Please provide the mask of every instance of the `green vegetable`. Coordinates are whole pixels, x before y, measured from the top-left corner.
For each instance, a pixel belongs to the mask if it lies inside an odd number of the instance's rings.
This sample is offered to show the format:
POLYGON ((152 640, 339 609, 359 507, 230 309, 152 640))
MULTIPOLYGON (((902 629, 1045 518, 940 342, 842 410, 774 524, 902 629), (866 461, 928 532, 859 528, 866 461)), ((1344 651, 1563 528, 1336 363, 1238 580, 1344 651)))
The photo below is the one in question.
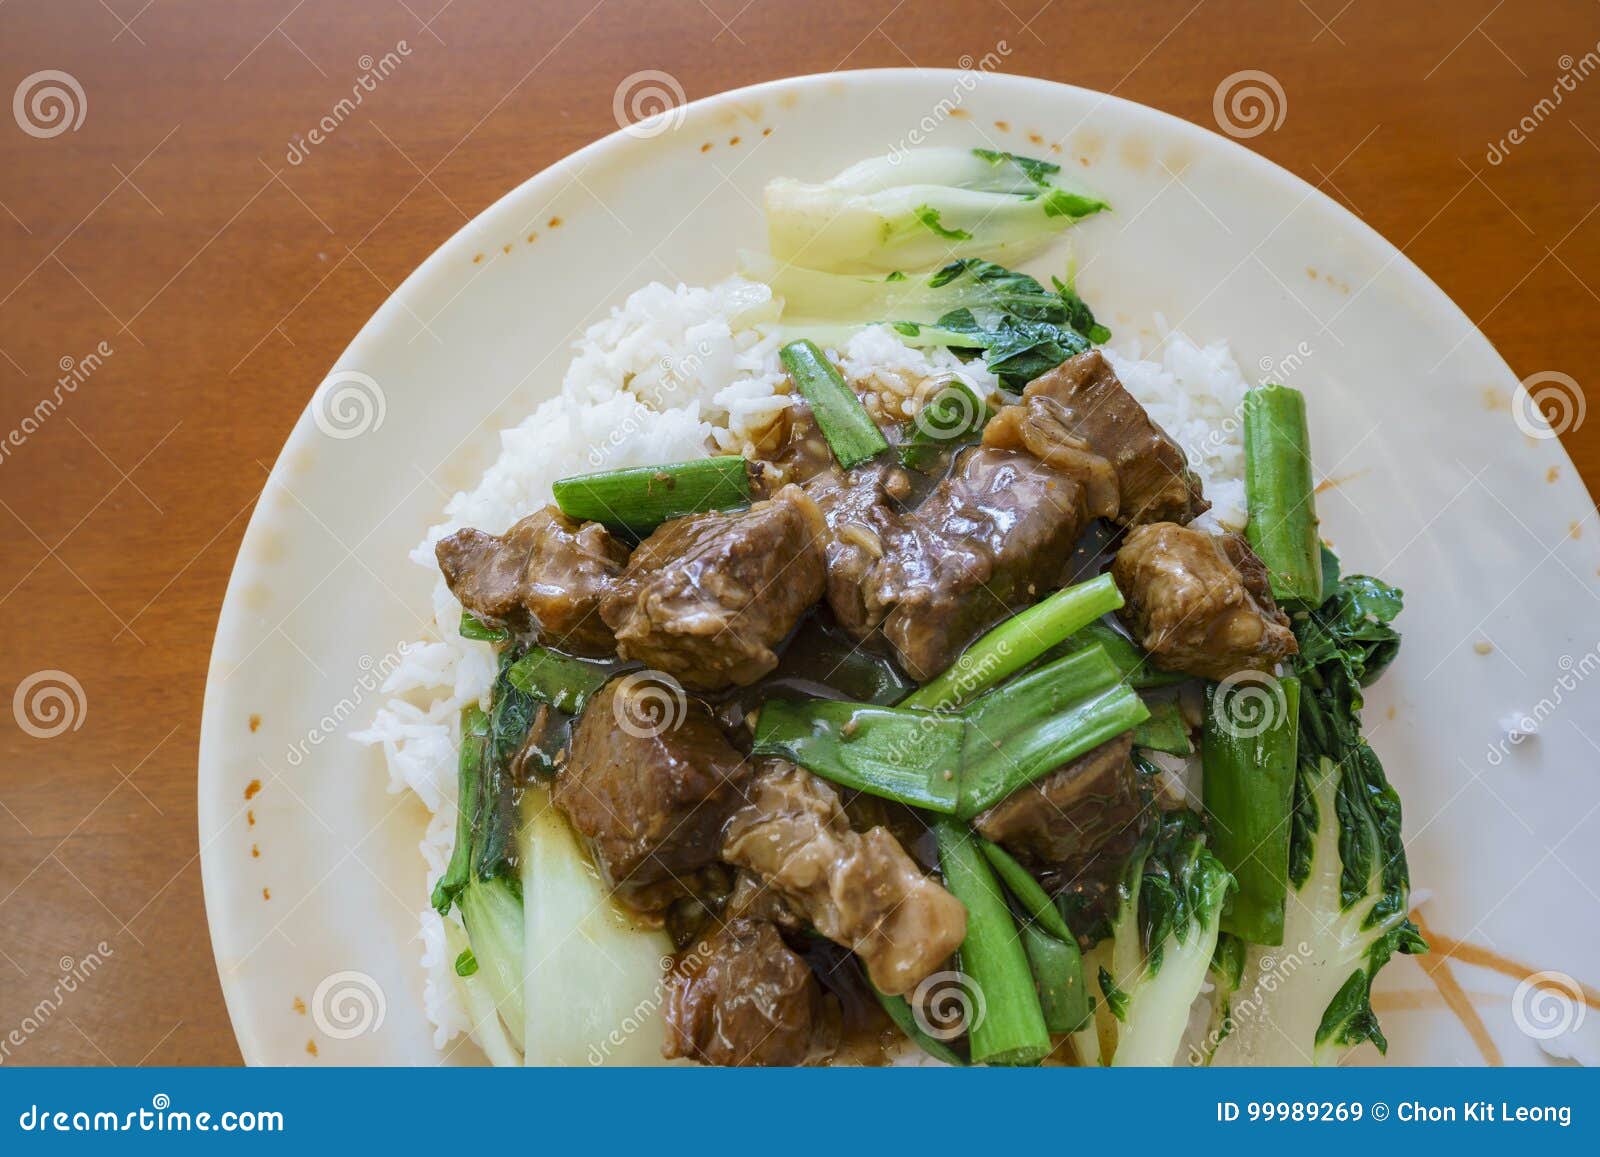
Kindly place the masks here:
POLYGON ((970 1052, 974 1063, 1027 1065, 1036 1063, 1050 1052, 1049 1034, 1023 943, 993 872, 965 826, 944 818, 934 824, 945 887, 968 909, 967 932, 959 950, 960 969, 972 986, 972 1008, 968 1026, 970 1052))
POLYGON ((1341 746, 1353 746, 1360 733, 1359 715, 1363 702, 1360 690, 1374 682, 1398 653, 1400 636, 1390 624, 1402 608, 1402 592, 1371 577, 1357 575, 1336 581, 1322 607, 1294 624, 1301 651, 1293 662, 1302 673, 1309 668, 1320 672, 1315 688, 1322 693, 1321 709, 1308 721, 1317 727, 1317 741, 1330 753, 1341 746))
POLYGON ((1202 989, 1217 943, 1221 910, 1233 880, 1221 863, 1205 847, 1201 821, 1192 811, 1167 812, 1128 861, 1121 880, 1108 950, 1097 949, 1100 985, 1111 1018, 1104 1027, 1113 1039, 1108 1062, 1116 1066, 1166 1066, 1174 1063, 1188 1022, 1190 1007, 1202 989))
POLYGON ((780 755, 837 784, 947 815, 956 809, 966 724, 961 718, 853 702, 817 699, 800 702, 776 699, 764 703, 755 725, 753 755, 780 755))
POLYGON ((1279 385, 1269 385, 1246 392, 1243 411, 1246 492, 1249 517, 1245 535, 1269 572, 1271 592, 1277 600, 1293 605, 1316 607, 1323 601, 1322 575, 1309 438, 1304 398, 1298 391, 1279 385))
POLYGON ((802 339, 788 344, 780 350, 780 357, 796 386, 810 404, 815 419, 840 465, 848 469, 866 462, 888 448, 888 442, 865 408, 834 367, 812 341, 802 339))
POLYGON ((499 656, 499 671, 492 687, 487 736, 478 802, 479 816, 472 832, 476 875, 516 879, 517 779, 511 764, 529 734, 540 707, 539 701, 513 681, 511 673, 519 659, 511 648, 503 648, 499 656))
MULTIPOLYGON (((522 1067, 525 1062, 519 1045, 515 1043, 496 1006, 485 978, 478 970, 476 960, 468 946, 465 929, 446 919, 443 926, 446 951, 454 953, 457 964, 457 982, 472 1028, 472 1035, 492 1064, 499 1067, 522 1067), (461 972, 462 961, 470 961, 470 972, 461 972)), ((517 1040, 522 1039, 522 1028, 518 1025, 517 1040)))
MULTIPOLYGON (((943 344, 916 340, 922 327, 936 329, 941 318, 964 309, 991 326, 1008 315, 1020 321, 1040 322, 1071 330, 1086 342, 1103 343, 1111 336, 1069 284, 1053 277, 1051 290, 1031 276, 982 259, 963 259, 945 263, 933 273, 899 274, 884 278, 829 273, 776 260, 765 253, 739 252, 740 271, 749 278, 767 283, 783 299, 785 328, 829 324, 851 326, 889 323, 915 344, 943 344)), ((847 329, 833 336, 848 336, 847 329)))
POLYGON ((1061 183, 1059 166, 1026 157, 953 148, 927 148, 862 161, 820 184, 780 178, 767 184, 765 196, 770 252, 777 261, 838 273, 877 273, 928 268, 955 257, 1022 258, 1040 249, 1073 222, 1107 207, 1104 202, 1070 191, 1061 183))
POLYGON ((512 847, 507 843, 515 837, 515 804, 506 781, 488 774, 494 759, 492 719, 474 705, 464 710, 458 771, 458 814, 456 840, 449 865, 433 891, 432 903, 446 917, 452 905, 458 908, 470 942, 472 972, 460 973, 464 959, 457 957, 458 975, 479 977, 505 1020, 505 1030, 520 1049, 523 1020, 521 999, 524 950, 522 902, 512 847))
POLYGON ((471 874, 474 825, 478 822, 483 764, 487 750, 488 716, 473 704, 463 711, 461 719, 461 743, 458 754, 458 800, 456 833, 451 858, 444 873, 436 883, 431 899, 433 907, 442 915, 446 916, 471 874))
POLYGON ((457 975, 463 977, 469 977, 475 975, 478 970, 478 963, 469 946, 459 952, 454 963, 454 970, 457 975))
POLYGON ((1292 676, 1277 681, 1263 675, 1263 682, 1208 687, 1202 736, 1204 805, 1210 820, 1211 848, 1239 884, 1223 912, 1222 929, 1252 944, 1282 945, 1295 777, 1300 686, 1292 676))
POLYGON ((1090 1005, 1078 943, 1057 906, 1030 872, 998 845, 978 837, 973 838, 1026 917, 1020 922, 1023 942, 1033 972, 1048 1030, 1053 1034, 1079 1031, 1090 1019, 1090 1005))
POLYGON ((1241 1021, 1216 1054, 1219 1062, 1276 1064, 1333 1063, 1348 1049, 1368 1040, 1383 1052, 1387 1044, 1369 1000, 1373 978, 1395 953, 1418 954, 1428 949, 1409 915, 1409 872, 1401 830, 1401 804, 1375 753, 1361 735, 1362 688, 1376 679, 1398 651, 1399 635, 1391 625, 1402 604, 1401 592, 1365 575, 1340 579, 1330 556, 1323 557, 1331 584, 1322 606, 1293 622, 1301 650, 1293 664, 1300 683, 1299 726, 1282 950, 1251 949, 1242 987, 1255 1000, 1270 991, 1274 1016, 1269 1027, 1256 1018, 1241 1021))
POLYGON ((589 697, 601 688, 618 670, 618 664, 583 660, 542 647, 532 647, 505 670, 505 678, 513 687, 526 695, 573 715, 581 714, 589 697))
POLYGON ((1123 605, 1123 597, 1109 574, 1056 592, 1006 620, 970 645, 952 666, 903 701, 900 706, 945 711, 960 706, 1025 667, 1069 635, 1123 605))
POLYGON ((896 328, 908 345, 940 345, 962 350, 983 351, 987 368, 1011 391, 1020 392, 1027 383, 1088 348, 1091 342, 1110 340, 1110 331, 1096 323, 1091 310, 1071 288, 1056 278, 1054 292, 1047 291, 1035 279, 990 262, 970 260, 951 263, 928 280, 932 289, 950 288, 950 296, 965 299, 930 322, 904 317, 896 328))
POLYGON ((1217 947, 1213 954, 1211 969, 1214 980, 1221 987, 1229 991, 1235 990, 1241 982, 1247 948, 1242 938, 1223 931, 1219 936, 1217 947))
POLYGON ((945 316, 937 326, 920 327, 907 335, 912 345, 938 345, 960 350, 982 351, 987 370, 999 377, 1003 386, 1014 393, 1020 393, 1028 383, 1090 347, 1075 332, 1045 323, 1003 318, 990 327, 969 311, 961 310, 945 316))
POLYGON ((914 212, 916 218, 920 223, 940 237, 948 240, 959 241, 970 241, 973 235, 965 230, 948 228, 942 224, 940 210, 927 205, 918 207, 914 212))
POLYGON ((767 700, 757 717, 752 754, 782 756, 835 783, 966 820, 1012 792, 1140 722, 1148 714, 1136 694, 1117 684, 1115 670, 1098 647, 1052 662, 983 695, 962 711, 946 713, 832 700, 767 700))
POLYGON ((966 259, 951 262, 932 274, 895 282, 825 273, 775 261, 763 255, 743 254, 741 260, 745 275, 767 282, 784 301, 783 331, 840 346, 862 325, 889 324, 906 344, 919 347, 941 346, 983 354, 986 365, 1013 393, 1070 357, 1112 336, 1068 283, 1053 278, 1054 290, 1047 290, 1034 278, 989 261, 966 259))
POLYGON ((667 1037, 664 960, 674 952, 671 939, 663 929, 622 917, 613 897, 611 881, 596 871, 589 851, 542 785, 533 785, 525 793, 520 846, 529 972, 524 995, 526 1059, 529 1066, 640 1065, 658 1063, 667 1037))
POLYGON ((1062 940, 1075 942, 1075 938, 1056 905, 1033 875, 1000 846, 980 837, 974 837, 985 856, 1025 913, 1051 935, 1062 940))
POLYGON ((1235 1024, 1232 1002, 1242 980, 1249 948, 1242 939, 1225 931, 1219 934, 1209 972, 1214 991, 1206 1036, 1200 1045, 1191 1045, 1188 1059, 1194 1067, 1211 1064, 1217 1050, 1232 1032, 1235 1024))
POLYGON ((973 148, 973 155, 986 162, 992 167, 1001 168, 1013 167, 1034 184, 1043 187, 1049 187, 1055 174, 1059 173, 1060 165, 1008 152, 977 148, 973 148))
POLYGON ((1118 1021, 1126 1021, 1130 1003, 1129 995, 1120 988, 1109 971, 1103 966, 1098 969, 1097 980, 1111 1015, 1118 1021))
POLYGON ((556 503, 567 517, 581 521, 594 521, 633 536, 641 538, 663 522, 686 515, 713 510, 734 509, 748 505, 751 500, 749 468, 742 456, 728 455, 655 466, 620 469, 565 478, 553 483, 552 492, 556 503))
POLYGON ((872 990, 880 1005, 899 1029, 925 1052, 949 1065, 963 1067, 967 1062, 945 1043, 926 1033, 918 1023, 908 1001, 902 996, 884 994, 873 986, 872 990))
POLYGON ((1133 743, 1137 747, 1183 756, 1192 755, 1194 748, 1188 726, 1178 702, 1170 698, 1154 699, 1147 698, 1144 702, 1150 717, 1134 728, 1133 743))
POLYGON ((1052 1034, 1075 1033, 1092 1022, 1092 1006, 1086 983, 1081 956, 1076 942, 1073 938, 1060 939, 1044 931, 1036 924, 1029 922, 1021 924, 1021 937, 1034 979, 1047 1029, 1052 1034))
POLYGON ((1087 625, 1063 642, 1058 649, 1062 654, 1093 645, 1102 646, 1127 685, 1137 690, 1152 689, 1172 685, 1191 678, 1183 672, 1165 671, 1155 667, 1148 656, 1123 633, 1103 620, 1098 620, 1087 625))
POLYGON ((505 1024, 506 1031, 519 1049, 524 1047, 525 999, 524 984, 525 937, 524 911, 520 883, 516 878, 496 877, 486 879, 473 877, 458 896, 460 913, 478 969, 473 978, 482 979, 495 1007, 505 1024))
POLYGON ((960 798, 956 815, 968 820, 1023 786, 1142 722, 1149 714, 1138 695, 1117 682, 1115 669, 1098 647, 1043 665, 978 698, 961 713, 969 726, 963 749, 960 798))
POLYGON ((459 632, 463 638, 477 641, 504 642, 511 638, 511 631, 504 627, 492 626, 469 611, 464 610, 460 619, 459 632))

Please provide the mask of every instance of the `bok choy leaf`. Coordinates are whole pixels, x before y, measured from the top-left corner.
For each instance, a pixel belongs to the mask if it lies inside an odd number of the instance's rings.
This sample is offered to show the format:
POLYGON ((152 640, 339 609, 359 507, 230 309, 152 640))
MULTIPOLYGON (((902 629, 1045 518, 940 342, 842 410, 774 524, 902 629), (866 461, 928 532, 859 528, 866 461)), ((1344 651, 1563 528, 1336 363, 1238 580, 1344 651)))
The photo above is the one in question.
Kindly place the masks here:
POLYGON ((770 250, 778 261, 831 272, 880 273, 931 267, 954 258, 1020 259, 1038 250, 1074 222, 1107 208, 1104 202, 1066 187, 1054 163, 990 150, 928 148, 865 160, 818 184, 783 178, 769 182, 765 194, 770 250))

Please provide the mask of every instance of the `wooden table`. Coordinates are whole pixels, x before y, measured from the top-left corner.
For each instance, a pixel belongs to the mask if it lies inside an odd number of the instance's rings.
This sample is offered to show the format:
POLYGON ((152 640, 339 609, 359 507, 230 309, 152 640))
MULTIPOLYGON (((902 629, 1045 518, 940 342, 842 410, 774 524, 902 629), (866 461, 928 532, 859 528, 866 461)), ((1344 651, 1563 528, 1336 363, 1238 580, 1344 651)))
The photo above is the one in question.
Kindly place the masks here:
MULTIPOLYGON (((294 4, 293 0, 13 0, 0 6, 0 96, 44 69, 66 72, 81 89, 82 124, 52 136, 48 110, 0 125, 0 584, 1 689, 8 696, 38 672, 69 672, 84 691, 63 734, 39 739, 8 717, 0 733, 0 1056, 21 1063, 212 1064, 238 1061, 206 935, 195 839, 195 751, 211 634, 239 539, 268 466, 317 381, 393 286, 462 223, 527 175, 613 129, 612 95, 624 77, 648 67, 673 74, 691 98, 787 74, 865 67, 946 67, 1003 47, 1003 69, 1106 90, 1215 128, 1212 99, 1224 77, 1257 68, 1280 80, 1287 100, 1284 123, 1248 143, 1342 201, 1404 250, 1482 326, 1519 375, 1557 370, 1586 385, 1600 372, 1600 76, 1557 87, 1599 64, 1600 7, 1561 2, 1294 3, 975 0, 777 4, 771 0, 417 0, 294 4), (401 62, 300 165, 286 157, 287 143, 312 129, 387 51, 401 62), (1493 161, 1489 151, 1527 116, 1532 128, 1493 161), (94 957, 96 972, 68 993, 56 984, 94 957), (1535 108, 1558 87, 1561 105, 1535 108)), ((1591 485, 1600 480, 1600 421, 1569 431, 1566 446, 1591 485)))

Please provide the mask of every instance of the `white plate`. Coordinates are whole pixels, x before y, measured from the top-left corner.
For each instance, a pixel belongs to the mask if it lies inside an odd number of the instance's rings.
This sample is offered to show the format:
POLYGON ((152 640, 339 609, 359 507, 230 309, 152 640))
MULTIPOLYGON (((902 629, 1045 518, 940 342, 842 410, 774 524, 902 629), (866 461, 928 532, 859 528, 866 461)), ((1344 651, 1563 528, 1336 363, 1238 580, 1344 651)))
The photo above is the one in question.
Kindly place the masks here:
MULTIPOLYGON (((682 123, 652 138, 617 133, 565 159, 508 194, 443 245, 386 302, 336 364, 381 389, 382 412, 344 414, 360 436, 330 437, 306 410, 277 462, 242 544, 217 631, 207 690, 200 755, 200 834, 208 914, 223 990, 247 1062, 321 1062, 430 1064, 440 1059, 422 1010, 416 915, 425 904, 419 803, 387 794, 379 756, 348 740, 377 705, 376 674, 400 641, 416 637, 429 609, 429 576, 405 558, 452 491, 470 484, 497 452, 496 435, 557 389, 572 338, 629 291, 652 279, 706 284, 730 273, 736 248, 764 245, 759 191, 775 175, 821 178, 862 157, 917 143, 980 145, 1049 155, 1116 207, 1075 231, 1080 291, 1123 340, 1158 314, 1200 340, 1227 337, 1248 377, 1269 370, 1308 392, 1318 469, 1339 483, 1319 500, 1325 528, 1352 568, 1377 574, 1406 590, 1405 647, 1366 708, 1372 739, 1403 796, 1414 886, 1433 894, 1424 911, 1431 927, 1544 968, 1600 982, 1600 782, 1595 744, 1578 729, 1600 718, 1600 684, 1570 677, 1595 665, 1597 542, 1593 505, 1557 440, 1528 437, 1512 419, 1513 374, 1467 318, 1396 249, 1311 186, 1223 137, 1127 101, 1031 78, 935 71, 876 71, 784 80, 699 101, 681 111, 682 123), (1534 710, 1555 705, 1538 737, 1491 757, 1504 715, 1534 710), (355 1037, 313 1006, 350 990, 346 972, 372 1007, 355 1037)), ((1383 973, 1386 1013, 1393 1062, 1476 1063, 1479 1054, 1416 963, 1402 959, 1383 973)), ((1454 965, 1506 1060, 1532 1063, 1543 1056, 1512 1014, 1513 978, 1454 965)))

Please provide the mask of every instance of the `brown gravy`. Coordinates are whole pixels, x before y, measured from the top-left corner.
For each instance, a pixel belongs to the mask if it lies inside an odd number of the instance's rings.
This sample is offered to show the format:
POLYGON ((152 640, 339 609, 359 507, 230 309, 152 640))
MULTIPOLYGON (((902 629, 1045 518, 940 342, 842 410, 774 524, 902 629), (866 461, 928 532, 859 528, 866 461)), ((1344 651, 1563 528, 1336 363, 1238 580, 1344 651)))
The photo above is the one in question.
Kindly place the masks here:
MULTIPOLYGON (((1410 915, 1430 947, 1429 955, 1419 958, 1419 965, 1436 989, 1436 998, 1456 1016, 1473 1041, 1486 1065, 1503 1065, 1503 1059, 1475 1006, 1500 999, 1492 994, 1466 992, 1450 969, 1453 962, 1484 968, 1521 981, 1541 971, 1485 947, 1449 937, 1430 928, 1419 912, 1414 910, 1410 915)), ((1397 1009, 1431 1007, 1428 993, 1404 992, 1391 994, 1380 1003, 1397 1009)), ((1600 1010, 1600 991, 1580 982, 1582 1000, 1588 1007, 1600 1010)), ((1557 987, 1548 981, 1540 987, 1557 987)))

